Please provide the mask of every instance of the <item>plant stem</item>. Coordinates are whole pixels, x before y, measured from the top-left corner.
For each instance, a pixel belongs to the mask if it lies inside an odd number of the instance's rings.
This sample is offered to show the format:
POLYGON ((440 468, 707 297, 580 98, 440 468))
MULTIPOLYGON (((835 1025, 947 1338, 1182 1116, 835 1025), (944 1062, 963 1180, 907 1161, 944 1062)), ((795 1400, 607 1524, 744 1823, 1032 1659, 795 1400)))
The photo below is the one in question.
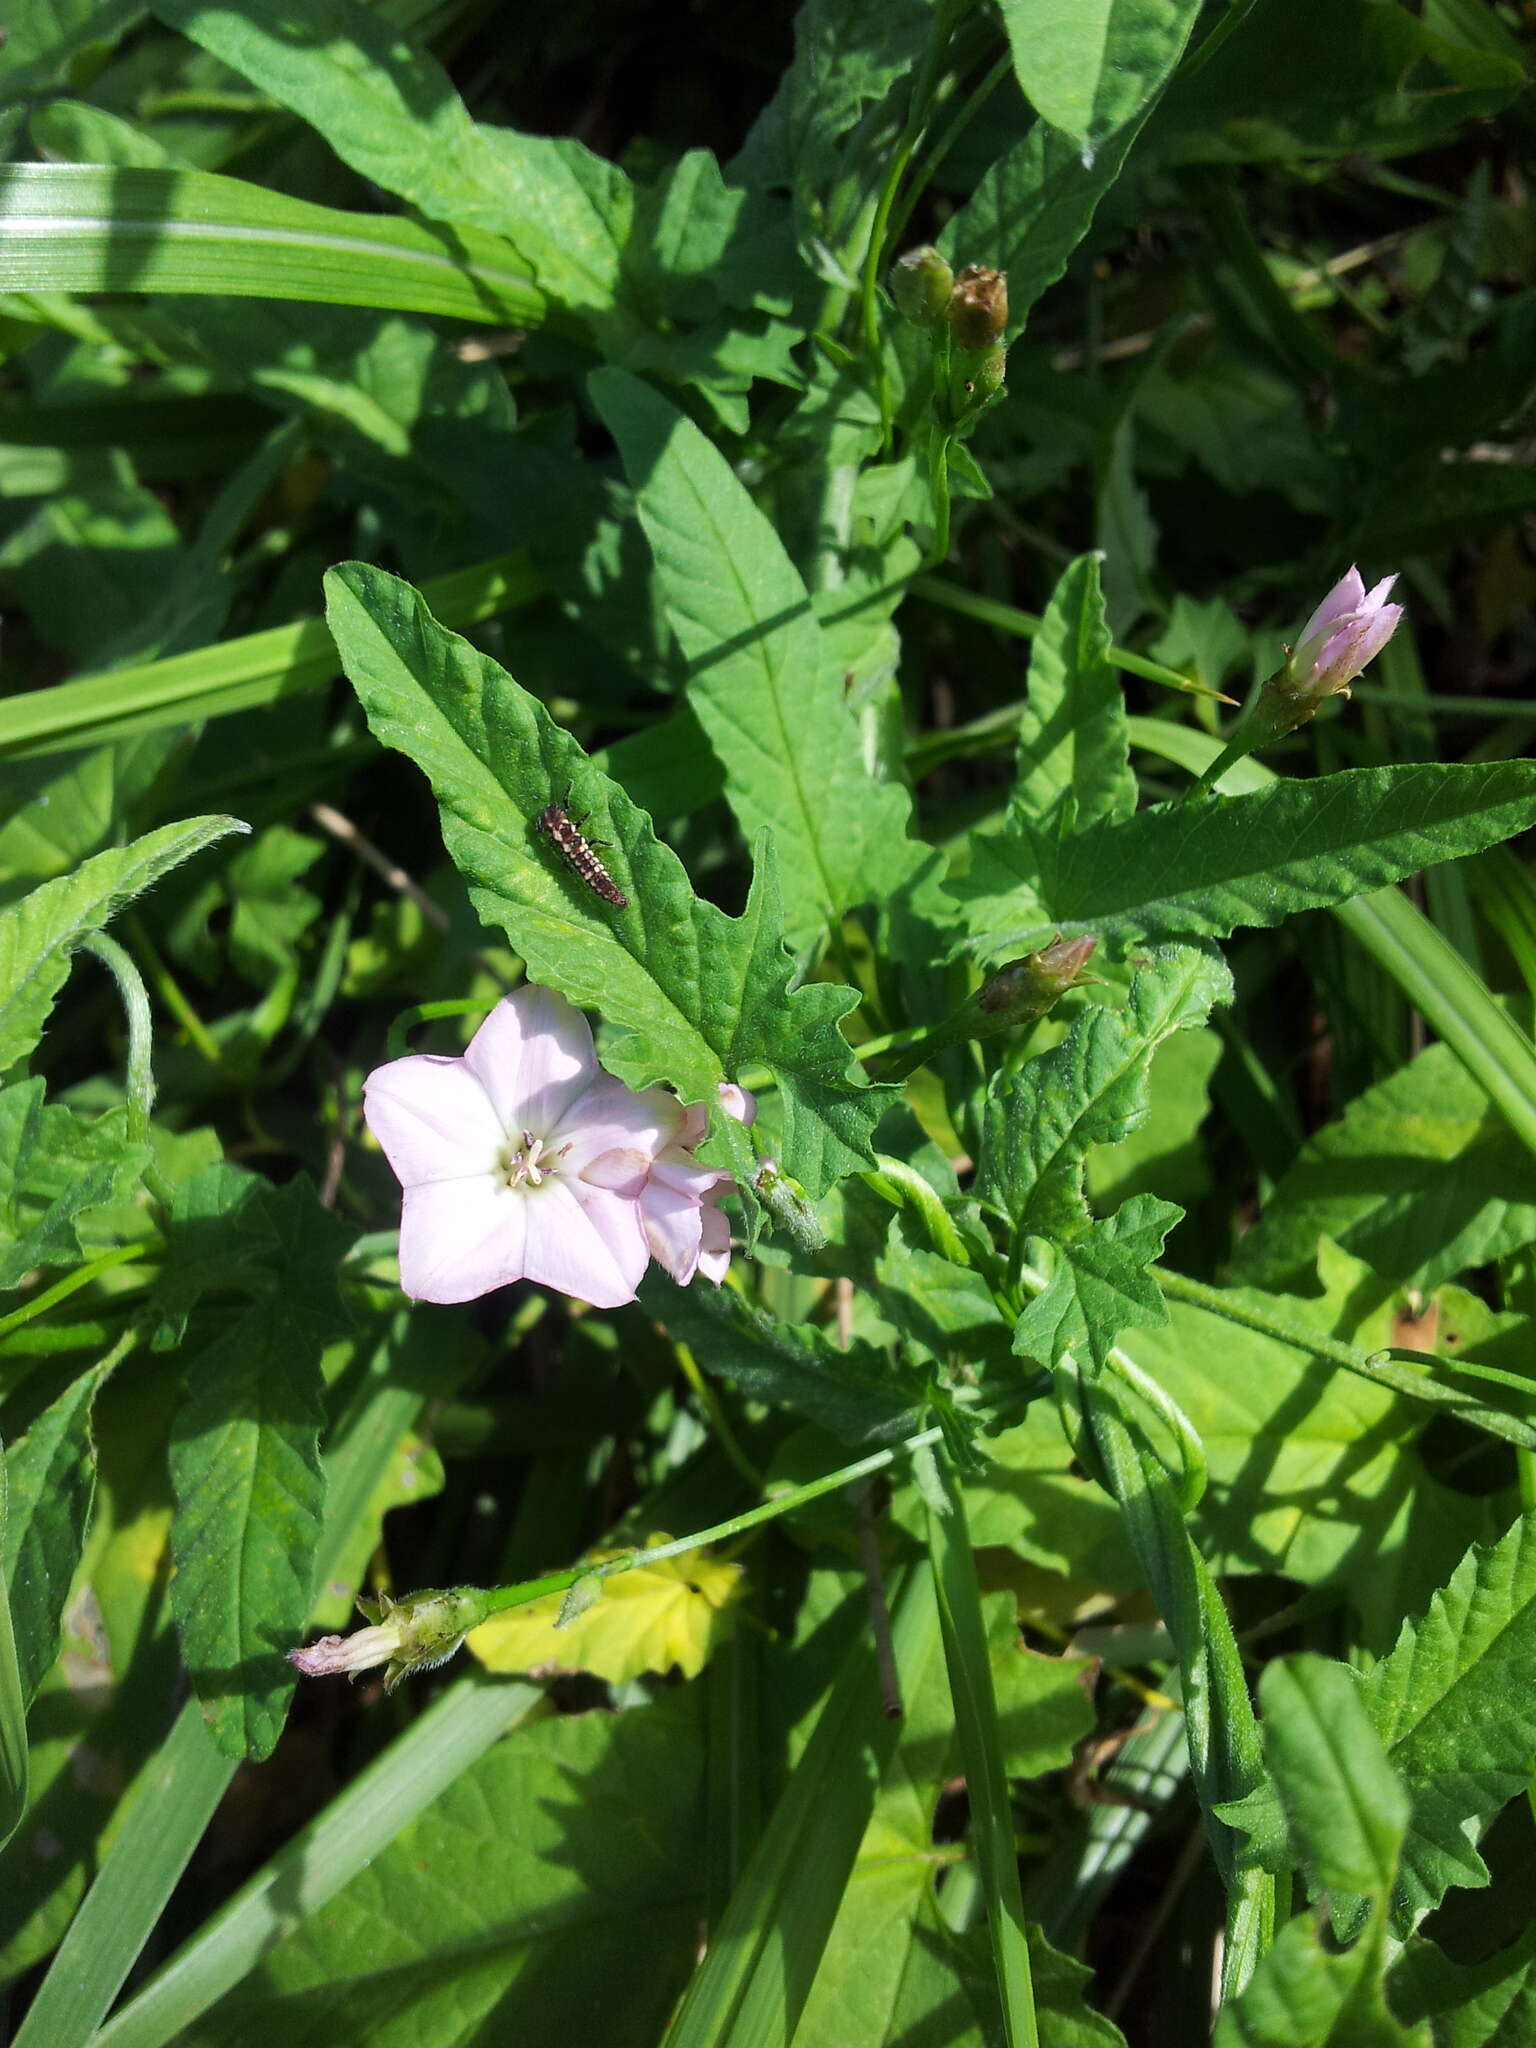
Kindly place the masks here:
MULTIPOLYGON (((90 953, 106 967, 116 983, 124 1006, 128 1035, 127 1065, 125 1078, 128 1133, 134 1144, 152 1148, 151 1119, 156 1090, 152 1065, 153 1026, 148 993, 138 968, 128 953, 113 937, 97 932, 82 939, 81 950, 90 953)), ((175 1192, 155 1164, 152 1153, 141 1174, 144 1184, 157 1202, 168 1207, 175 1192)))
POLYGON ((789 1513, 813 1500, 881 1470, 914 1451, 941 1440, 942 1431, 935 1426, 811 1482, 789 1489, 758 1506, 688 1536, 644 1549, 630 1550, 603 1562, 581 1564, 532 1580, 486 1590, 486 1614, 495 1614, 569 1588, 580 1579, 612 1577, 723 1541, 789 1513))
MULTIPOLYGON (((919 573, 909 585, 911 593, 941 607, 979 620, 1020 637, 1033 638, 1041 631, 1044 622, 1040 616, 965 589, 930 573, 919 573)), ((1236 700, 1158 662, 1113 645, 1104 656, 1113 667, 1183 693, 1208 697, 1230 704, 1236 700)))
POLYGON ((115 1267, 156 1253, 163 1248, 161 1240, 157 1238, 112 1248, 67 1275, 0 1319, 0 1339, 8 1335, 91 1283, 103 1273, 115 1267))

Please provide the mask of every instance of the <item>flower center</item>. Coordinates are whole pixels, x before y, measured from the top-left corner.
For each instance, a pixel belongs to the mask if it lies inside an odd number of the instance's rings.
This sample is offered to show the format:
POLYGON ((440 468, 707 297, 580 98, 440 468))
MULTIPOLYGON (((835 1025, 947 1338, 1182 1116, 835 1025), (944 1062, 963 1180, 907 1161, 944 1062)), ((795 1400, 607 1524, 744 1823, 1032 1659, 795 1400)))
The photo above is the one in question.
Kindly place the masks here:
POLYGON ((524 1129, 519 1145, 505 1144, 498 1157, 497 1170, 509 1189, 537 1188, 556 1173, 558 1162, 570 1148, 568 1143, 553 1152, 547 1148, 545 1140, 524 1129))

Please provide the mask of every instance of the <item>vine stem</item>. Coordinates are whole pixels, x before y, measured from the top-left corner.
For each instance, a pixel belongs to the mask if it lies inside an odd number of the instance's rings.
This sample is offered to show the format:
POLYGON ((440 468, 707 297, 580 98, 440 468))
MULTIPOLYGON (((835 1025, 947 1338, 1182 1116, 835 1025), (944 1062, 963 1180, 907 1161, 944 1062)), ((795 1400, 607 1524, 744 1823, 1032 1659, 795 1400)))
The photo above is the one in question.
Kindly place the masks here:
MULTIPOLYGON (((112 975, 123 1003, 128 1035, 126 1086, 128 1132, 133 1144, 152 1147, 151 1118, 156 1092, 152 1063, 153 1026, 148 993, 143 978, 129 953, 115 940, 100 931, 83 938, 80 949, 96 958, 112 975)), ((157 1202, 168 1207, 175 1192, 150 1156, 142 1172, 143 1182, 157 1202)))
POLYGON ((598 1563, 585 1563, 516 1584, 485 1590, 486 1615, 505 1611, 574 1586, 579 1580, 608 1579, 730 1538, 778 1518, 822 1496, 886 1468, 907 1455, 941 1440, 942 1432, 936 1425, 810 1482, 787 1490, 762 1504, 688 1536, 641 1549, 630 1550, 598 1563))

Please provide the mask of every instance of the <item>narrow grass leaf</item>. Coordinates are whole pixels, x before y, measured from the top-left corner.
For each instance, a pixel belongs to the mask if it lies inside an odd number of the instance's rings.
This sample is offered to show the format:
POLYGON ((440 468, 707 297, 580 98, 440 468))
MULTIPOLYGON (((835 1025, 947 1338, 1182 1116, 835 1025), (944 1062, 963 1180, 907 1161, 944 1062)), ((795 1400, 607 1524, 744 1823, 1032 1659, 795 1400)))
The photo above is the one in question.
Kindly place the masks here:
POLYGON ((1011 2048, 1037 2048, 1039 2038, 1018 1868, 1013 1808, 1005 1764, 984 1621, 962 1490, 944 1446, 934 1448, 931 1465, 938 1487, 929 1497, 929 1553, 936 1589, 962 1766, 966 1777, 972 1834, 981 1871, 1005 2040, 1011 2048))
POLYGON ((1191 1763, 1216 1862, 1229 1886, 1236 1882, 1240 1836, 1217 1816, 1218 1806, 1249 1793, 1258 1782, 1262 1767, 1260 1740, 1240 1653, 1221 1595, 1189 1533, 1172 1480, 1140 1429, 1125 1413, 1114 1377, 1106 1375, 1085 1392, 1088 1423, 1108 1489, 1122 1511, 1127 1534, 1177 1654, 1191 1763))
POLYGON ((234 1987, 293 1926, 316 1914, 467 1769, 545 1697, 540 1688, 516 1682, 466 1679, 455 1684, 369 1765, 193 1935, 94 2037, 90 2048, 169 2048, 224 1994, 234 1987))
MULTIPOLYGON (((198 1700, 187 1703, 158 1753, 144 1766, 105 1860, 39 1986, 16 2038, 15 2048, 73 2048, 91 2041, 151 1935, 237 1767, 210 1738, 198 1700)), ((373 1377, 338 1420, 326 1456, 326 1519, 314 1561, 315 1613, 325 1614, 338 1581, 355 1588, 346 1575, 360 1539, 370 1550, 379 1539, 375 1507, 403 1440, 416 1424, 425 1400, 419 1379, 408 1385, 411 1342, 423 1349, 424 1327, 403 1316, 396 1320, 380 1353, 402 1370, 395 1380, 373 1377)), ((193 2014, 219 1993, 209 1983, 221 1969, 239 1975, 264 1923, 270 1940, 277 1920, 264 1921, 260 1883, 244 1892, 245 1908, 194 1934, 172 1974, 175 1992, 193 2014)), ((352 1873, 330 1867, 335 1886, 352 1873)), ((153 2028, 157 2002, 151 1998, 146 2023, 153 2028)), ((327 1881, 323 1873, 315 1878, 318 1893, 327 1881)))
POLYGON ((14 163, 0 170, 0 289, 9 292, 216 294, 375 307, 491 324, 545 325, 549 303, 509 244, 469 227, 441 232, 415 221, 333 210, 234 178, 196 171, 14 163))
POLYGON ((508 260, 525 269, 538 290, 572 311, 603 311, 612 305, 629 213, 628 185, 622 174, 569 139, 498 134, 476 127, 449 76, 427 49, 414 45, 377 10, 350 0, 307 0, 303 10, 278 16, 262 5, 208 6, 205 0, 154 0, 154 12, 299 116, 324 138, 342 161, 431 220, 506 237, 508 260))
MULTIPOLYGON (((877 1782, 896 1745, 898 1726, 883 1716, 874 1645, 862 1635, 850 1651, 816 1723, 664 2038, 663 2048, 755 2048, 769 2040, 791 2040, 815 1976, 872 1811, 877 1782)), ((893 1603, 892 1644, 904 1693, 916 1689, 940 1635, 931 1576, 914 1570, 893 1603)))
MULTIPOLYGON (((181 654, 0 699, 0 759, 94 744, 265 705, 326 686, 339 672, 335 644, 324 620, 314 619, 249 634, 181 654)), ((543 592, 543 582, 524 555, 514 552, 425 583, 422 596, 445 626, 459 628, 527 605, 543 592)))

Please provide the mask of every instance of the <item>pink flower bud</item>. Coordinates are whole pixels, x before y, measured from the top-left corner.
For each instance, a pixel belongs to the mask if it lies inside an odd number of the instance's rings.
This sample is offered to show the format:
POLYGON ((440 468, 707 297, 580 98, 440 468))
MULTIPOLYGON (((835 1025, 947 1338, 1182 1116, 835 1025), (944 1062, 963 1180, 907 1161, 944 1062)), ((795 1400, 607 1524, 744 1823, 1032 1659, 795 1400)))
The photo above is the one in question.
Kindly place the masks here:
POLYGON ((1343 692, 1387 643, 1403 616, 1403 606, 1386 602, 1397 577, 1389 574, 1367 592, 1357 568, 1352 565, 1312 614, 1286 667, 1286 683, 1290 692, 1316 700, 1343 692))
POLYGON ((748 1091, 732 1083, 720 1082, 717 1089, 723 1111, 731 1118, 749 1128, 755 1123, 758 1112, 755 1097, 748 1091))

